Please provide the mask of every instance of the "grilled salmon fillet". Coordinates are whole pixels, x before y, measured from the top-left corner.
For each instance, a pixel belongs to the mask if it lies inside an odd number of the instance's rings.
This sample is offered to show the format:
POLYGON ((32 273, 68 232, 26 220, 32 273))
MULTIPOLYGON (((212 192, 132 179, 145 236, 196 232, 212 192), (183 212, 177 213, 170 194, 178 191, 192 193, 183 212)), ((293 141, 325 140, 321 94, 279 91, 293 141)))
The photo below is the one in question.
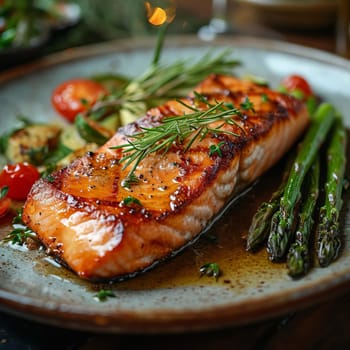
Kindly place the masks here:
POLYGON ((174 143, 166 152, 151 153, 140 162, 134 173, 140 181, 129 187, 122 185, 129 173, 131 165, 124 169, 120 161, 123 156, 123 149, 114 149, 110 147, 127 144, 130 136, 145 128, 152 128, 161 124, 165 117, 183 115, 191 112, 190 106, 196 104, 197 108, 208 109, 207 103, 197 104, 193 94, 185 99, 186 105, 175 100, 150 110, 139 120, 122 128, 102 147, 73 162, 67 167, 56 172, 48 179, 41 179, 35 183, 24 206, 23 222, 35 232, 51 254, 81 277, 90 280, 117 280, 137 273, 172 255, 198 236, 230 199, 260 176, 283 156, 303 133, 309 122, 308 112, 304 104, 292 97, 231 76, 211 75, 194 89, 213 104, 222 101, 238 106, 244 106, 249 100, 250 108, 241 108, 241 113, 232 116, 234 123, 215 122, 211 127, 220 127, 229 132, 208 133, 185 150, 186 141, 174 143), (220 148, 220 152, 209 152, 212 146, 220 148))

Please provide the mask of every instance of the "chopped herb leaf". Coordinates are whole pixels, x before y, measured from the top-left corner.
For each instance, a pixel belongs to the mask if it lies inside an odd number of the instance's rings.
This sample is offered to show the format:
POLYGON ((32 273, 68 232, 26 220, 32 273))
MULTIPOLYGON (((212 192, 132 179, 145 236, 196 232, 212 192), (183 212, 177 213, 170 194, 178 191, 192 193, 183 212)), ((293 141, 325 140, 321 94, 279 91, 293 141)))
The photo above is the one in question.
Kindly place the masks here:
POLYGON ((106 301, 109 298, 114 298, 116 297, 115 293, 111 290, 106 290, 102 289, 94 296, 98 301, 102 302, 106 301))
POLYGON ((131 196, 127 196, 129 197, 124 198, 122 202, 122 204, 126 206, 130 206, 135 205, 142 206, 141 201, 136 198, 131 196))
POLYGON ((0 191, 0 200, 5 198, 8 192, 9 188, 8 186, 5 186, 1 188, 0 191))
POLYGON ((269 101, 269 97, 265 94, 262 94, 261 97, 263 103, 264 101, 264 103, 269 101))
POLYGON ((53 183, 55 179, 53 175, 52 174, 48 174, 48 175, 43 176, 49 183, 53 183))
POLYGON ((21 227, 18 227, 13 229, 4 239, 5 242, 10 242, 11 244, 15 244, 22 245, 26 242, 27 238, 31 238, 37 241, 38 240, 36 234, 29 228, 25 226, 21 227))
POLYGON ((140 181, 138 177, 133 173, 130 173, 127 178, 123 179, 121 183, 121 186, 125 188, 130 189, 132 185, 138 184, 140 181))
POLYGON ((231 102, 225 102, 224 104, 225 108, 230 109, 234 109, 235 107, 233 103, 231 102))
POLYGON ((89 103, 87 99, 83 98, 81 98, 80 101, 84 106, 89 106, 89 103))
POLYGON ((254 112, 254 106, 253 104, 247 96, 244 101, 244 102, 241 103, 240 106, 243 110, 248 111, 250 110, 254 112))
POLYGON ((23 209, 21 209, 17 211, 17 215, 13 218, 12 223, 13 224, 19 224, 23 225, 24 224, 22 219, 23 209))
POLYGON ((216 154, 220 157, 222 157, 222 152, 221 148, 225 143, 226 142, 223 141, 219 142, 219 143, 215 145, 211 145, 209 148, 209 155, 212 156, 216 154))
POLYGON ((213 277, 217 280, 220 275, 221 272, 218 264, 216 263, 207 263, 203 265, 202 265, 199 270, 201 274, 201 276, 205 275, 208 276, 213 277))

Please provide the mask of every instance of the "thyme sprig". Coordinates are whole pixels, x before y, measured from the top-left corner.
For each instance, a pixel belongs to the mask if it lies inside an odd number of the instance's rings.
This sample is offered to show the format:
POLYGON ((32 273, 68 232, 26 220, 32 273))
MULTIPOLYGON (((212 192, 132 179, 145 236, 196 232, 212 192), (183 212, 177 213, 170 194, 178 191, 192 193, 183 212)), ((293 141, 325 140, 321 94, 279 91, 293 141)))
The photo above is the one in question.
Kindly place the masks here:
POLYGON ((141 127, 141 131, 128 136, 127 143, 110 148, 114 149, 122 149, 123 156, 119 162, 124 163, 123 169, 133 165, 127 177, 123 183, 123 187, 130 187, 130 184, 138 183, 135 175, 135 171, 140 162, 150 154, 162 151, 165 155, 173 145, 184 145, 184 152, 187 152, 196 140, 202 141, 209 133, 213 135, 224 134, 236 136, 239 135, 222 127, 229 125, 241 128, 240 124, 235 120, 234 116, 242 117, 243 113, 240 109, 235 107, 232 103, 220 102, 211 103, 202 95, 195 93, 194 105, 190 105, 182 100, 177 101, 193 112, 177 116, 171 116, 164 118, 160 124, 152 128, 141 127), (196 105, 205 103, 206 109, 199 109, 196 105), (212 127, 217 121, 221 123, 212 127))
POLYGON ((21 227, 18 227, 13 229, 3 240, 8 243, 21 245, 25 244, 28 238, 30 238, 34 240, 34 241, 38 241, 38 239, 35 233, 29 228, 25 226, 21 227))
POLYGON ((22 210, 17 211, 17 215, 13 218, 12 223, 13 230, 7 235, 4 237, 3 242, 8 243, 22 245, 26 243, 28 238, 30 238, 38 242, 39 240, 35 232, 33 231, 24 224, 22 220, 22 210))

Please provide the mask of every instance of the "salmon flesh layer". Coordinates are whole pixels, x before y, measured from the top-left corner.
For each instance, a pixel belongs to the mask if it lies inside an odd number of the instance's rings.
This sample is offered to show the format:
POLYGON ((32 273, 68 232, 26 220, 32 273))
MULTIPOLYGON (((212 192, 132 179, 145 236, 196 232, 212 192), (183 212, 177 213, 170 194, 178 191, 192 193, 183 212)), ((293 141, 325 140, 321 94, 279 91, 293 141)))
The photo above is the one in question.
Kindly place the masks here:
POLYGON ((224 101, 231 105, 240 106, 240 112, 232 116, 233 123, 212 122, 211 128, 221 128, 227 132, 208 132, 186 149, 189 141, 174 142, 166 152, 151 153, 140 162, 134 173, 140 181, 128 187, 123 184, 130 171, 132 164, 125 168, 119 160, 124 156, 123 149, 114 149, 110 147, 127 144, 131 135, 147 128, 161 125, 163 118, 193 113, 189 105, 204 109, 208 108, 208 104, 198 101, 193 94, 184 100, 185 104, 175 101, 170 101, 159 107, 149 110, 143 118, 122 128, 103 146, 95 152, 91 152, 55 173, 48 179, 41 179, 35 183, 24 206, 23 222, 35 232, 51 254, 81 277, 92 280, 115 280, 134 275, 177 252, 200 233, 233 196, 250 184, 281 158, 303 133, 309 122, 309 116, 304 103, 292 97, 255 84, 229 76, 213 75, 203 81, 195 90, 213 104, 224 101), (218 152, 209 152, 215 148, 218 152))

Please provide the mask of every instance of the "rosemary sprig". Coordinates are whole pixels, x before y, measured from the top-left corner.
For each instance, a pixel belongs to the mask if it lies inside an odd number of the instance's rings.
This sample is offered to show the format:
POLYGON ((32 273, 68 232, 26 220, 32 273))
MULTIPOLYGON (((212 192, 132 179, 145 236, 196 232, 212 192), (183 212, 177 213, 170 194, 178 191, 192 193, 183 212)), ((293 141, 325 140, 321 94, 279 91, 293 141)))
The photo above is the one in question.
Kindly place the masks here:
POLYGON ((167 23, 165 23, 160 29, 157 37, 157 41, 155 49, 154 56, 152 61, 152 65, 156 65, 159 63, 163 46, 165 37, 169 24, 167 23))
MULTIPOLYGON (((169 99, 180 98, 187 95, 197 84, 210 74, 224 74, 232 73, 232 69, 240 62, 231 58, 232 50, 225 50, 220 53, 215 55, 210 51, 197 61, 192 63, 187 60, 178 60, 170 64, 165 65, 158 62, 150 65, 148 69, 140 76, 134 79, 117 91, 105 97, 96 103, 88 112, 88 114, 96 113, 100 110, 107 107, 115 111, 118 111, 123 108, 127 109, 131 108, 131 112, 133 112, 132 107, 135 103, 144 102, 145 112, 147 108, 157 105, 160 101, 165 101, 169 99)), ((138 109, 137 113, 142 113, 138 109)))
POLYGON ((161 97, 165 99, 184 96, 188 94, 188 89, 192 89, 202 80, 210 74, 218 73, 226 73, 230 72, 232 68, 239 64, 238 60, 233 60, 229 58, 231 55, 231 50, 225 50, 215 56, 213 56, 212 52, 209 52, 196 62, 191 65, 186 61, 177 61, 172 64, 166 65, 151 65, 147 71, 139 78, 132 82, 138 84, 145 97, 139 95, 138 100, 142 97, 142 102, 151 98, 157 98, 161 97))
POLYGON ((122 149, 123 156, 119 162, 124 163, 123 170, 132 164, 131 170, 123 183, 123 187, 130 187, 131 184, 137 183, 137 178, 134 173, 140 162, 150 154, 162 151, 164 155, 174 145, 184 145, 184 153, 190 148, 196 140, 202 141, 209 133, 214 135, 223 134, 238 136, 236 133, 223 128, 226 125, 241 127, 234 117, 237 116, 241 118, 243 114, 241 110, 230 103, 223 102, 209 103, 203 95, 195 93, 194 105, 190 105, 183 101, 179 100, 177 101, 193 112, 177 116, 170 116, 163 119, 160 125, 150 128, 141 127, 141 131, 128 136, 127 143, 113 147, 111 149, 122 149), (205 103, 206 110, 200 109, 195 105, 205 103), (222 122, 212 128, 211 125, 216 122, 222 122))

